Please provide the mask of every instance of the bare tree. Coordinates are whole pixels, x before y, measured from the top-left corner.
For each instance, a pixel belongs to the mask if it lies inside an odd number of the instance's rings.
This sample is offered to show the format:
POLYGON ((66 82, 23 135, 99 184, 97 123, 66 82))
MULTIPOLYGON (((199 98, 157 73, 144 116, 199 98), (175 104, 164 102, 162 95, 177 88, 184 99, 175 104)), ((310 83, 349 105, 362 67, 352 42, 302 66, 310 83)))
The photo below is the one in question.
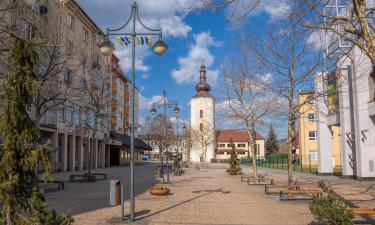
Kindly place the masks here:
POLYGON ((189 166, 190 164, 190 154, 192 147, 193 143, 192 138, 192 132, 191 128, 186 128, 183 135, 183 139, 182 144, 183 142, 183 148, 185 149, 186 157, 186 161, 189 166))
POLYGON ((340 5, 336 6, 335 1, 329 0, 318 0, 314 1, 308 0, 301 0, 301 2, 304 7, 311 15, 305 19, 304 26, 309 28, 321 30, 328 33, 332 33, 336 38, 337 36, 336 43, 340 40, 348 42, 362 50, 362 52, 368 56, 372 64, 372 71, 370 75, 375 83, 375 4, 371 1, 362 0, 340 1, 340 5))
POLYGON ((210 122, 206 121, 203 121, 198 129, 191 129, 191 135, 193 142, 193 146, 197 146, 201 147, 202 155, 201 155, 203 159, 202 161, 202 165, 204 169, 206 166, 206 159, 208 147, 215 142, 215 131, 213 126, 210 122))
POLYGON ((288 180, 289 184, 293 183, 292 167, 293 159, 293 143, 296 137, 295 130, 295 124, 299 116, 304 116, 298 113, 300 108, 307 104, 311 103, 313 99, 308 98, 303 102, 297 103, 297 95, 299 90, 314 87, 314 75, 320 70, 322 65, 321 58, 312 49, 311 45, 308 40, 310 34, 302 27, 301 23, 296 23, 297 19, 292 16, 290 20, 276 24, 270 27, 270 31, 266 33, 262 40, 258 40, 249 38, 243 43, 250 43, 249 47, 254 55, 260 72, 264 74, 268 73, 272 75, 272 79, 264 83, 263 87, 265 91, 269 91, 275 93, 280 96, 280 102, 288 107, 286 114, 288 122, 287 128, 288 128, 287 144, 288 148, 288 162, 289 166, 288 175, 288 180))
POLYGON ((265 91, 263 88, 263 82, 261 82, 252 69, 254 66, 253 61, 249 59, 250 55, 250 49, 245 45, 240 48, 241 55, 237 58, 233 58, 229 68, 224 69, 224 82, 226 91, 225 104, 227 108, 224 112, 224 117, 231 121, 236 120, 241 122, 246 128, 249 138, 248 144, 249 146, 248 151, 249 159, 251 155, 254 174, 254 177, 257 178, 256 151, 256 135, 255 126, 265 124, 265 121, 274 114, 279 111, 278 105, 279 101, 277 94, 265 91))

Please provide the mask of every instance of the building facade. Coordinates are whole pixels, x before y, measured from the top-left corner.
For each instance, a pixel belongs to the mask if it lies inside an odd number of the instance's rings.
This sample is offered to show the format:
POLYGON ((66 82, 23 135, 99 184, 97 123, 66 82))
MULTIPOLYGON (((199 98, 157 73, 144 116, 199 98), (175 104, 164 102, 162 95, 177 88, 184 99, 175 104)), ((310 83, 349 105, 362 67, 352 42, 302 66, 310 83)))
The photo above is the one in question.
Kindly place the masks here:
POLYGON ((300 105, 298 117, 298 128, 299 150, 297 154, 301 157, 303 165, 308 165, 317 166, 320 162, 319 157, 322 148, 326 152, 330 152, 330 161, 331 171, 333 167, 341 167, 341 158, 340 137, 341 137, 339 125, 334 125, 330 127, 329 134, 324 133, 324 135, 330 135, 333 144, 328 145, 321 140, 323 126, 327 125, 320 114, 323 102, 320 98, 316 98, 316 94, 315 90, 310 92, 299 92, 298 97, 298 104, 300 105))
POLYGON ((210 85, 206 82, 206 67, 202 64, 200 68, 200 76, 198 85, 196 87, 196 94, 192 97, 190 102, 191 110, 191 116, 192 144, 192 148, 190 152, 190 159, 192 163, 196 163, 204 161, 209 162, 214 158, 215 150, 214 146, 215 138, 215 98, 209 93, 210 89, 210 85), (206 142, 209 146, 204 146, 206 142))
MULTIPOLYGON (((230 157, 230 153, 232 150, 232 143, 234 146, 239 159, 244 158, 252 157, 252 153, 251 149, 249 145, 249 137, 247 131, 227 130, 218 130, 217 132, 216 151, 215 149, 216 154, 216 158, 220 163, 220 160, 228 160, 230 157)), ((257 158, 265 156, 265 140, 263 136, 256 132, 256 156, 257 158)))
MULTIPOLYGON (((40 71, 41 75, 49 76, 47 82, 42 83, 43 93, 43 98, 48 100, 45 105, 35 105, 31 112, 40 131, 43 141, 49 144, 54 151, 50 155, 51 166, 53 171, 71 171, 88 169, 90 160, 93 169, 111 166, 111 157, 118 155, 121 159, 121 153, 111 154, 111 146, 121 146, 125 149, 122 155, 129 156, 130 136, 118 136, 110 131, 115 131, 125 135, 129 133, 130 113, 129 83, 119 66, 117 56, 103 56, 100 51, 100 43, 105 39, 105 35, 95 23, 85 12, 75 0, 58 1, 18 0, 19 6, 10 12, 6 20, 12 28, 25 38, 48 41, 48 53, 55 53, 56 57, 52 60, 42 53, 40 57, 40 71), (112 122, 112 114, 116 119, 116 123, 112 122), (53 96, 59 96, 54 99, 49 99, 53 96), (53 71, 47 71, 50 67, 53 71)), ((137 138, 136 143, 137 152, 150 148, 137 138)), ((138 89, 136 95, 136 123, 138 123, 138 89)))
MULTIPOLYGON (((374 95, 375 85, 373 80, 369 75, 372 69, 372 65, 368 57, 357 47, 353 47, 351 51, 340 59, 337 64, 336 69, 332 74, 323 74, 323 79, 316 78, 317 87, 321 90, 329 90, 334 87, 334 98, 337 104, 329 104, 325 107, 321 107, 320 114, 326 123, 325 127, 340 126, 341 139, 340 140, 342 169, 343 176, 347 176, 362 179, 375 179, 375 106, 374 95)), ((332 173, 328 166, 324 164, 329 156, 322 148, 323 153, 319 159, 322 163, 322 172, 327 173, 332 173)), ((322 130, 321 135, 322 142, 332 146, 333 142, 328 134, 322 130)))

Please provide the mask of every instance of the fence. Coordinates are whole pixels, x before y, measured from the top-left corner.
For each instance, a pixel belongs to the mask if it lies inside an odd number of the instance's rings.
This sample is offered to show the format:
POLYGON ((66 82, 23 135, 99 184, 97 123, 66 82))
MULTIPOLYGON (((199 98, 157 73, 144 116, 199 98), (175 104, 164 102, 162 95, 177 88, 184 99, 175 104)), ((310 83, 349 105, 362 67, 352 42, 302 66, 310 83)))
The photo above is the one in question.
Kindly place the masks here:
MULTIPOLYGON (((257 166, 259 167, 277 169, 285 170, 289 170, 288 157, 288 155, 284 154, 283 155, 279 154, 280 155, 270 155, 263 157, 257 157, 256 162, 257 166)), ((300 155, 294 155, 292 163, 292 170, 296 172, 314 173, 318 173, 318 171, 317 162, 312 161, 310 157, 304 158, 300 155)), ((250 160, 246 158, 242 158, 240 161, 241 164, 249 165, 252 166, 252 162, 251 158, 250 160)), ((334 170, 334 175, 336 175, 340 176, 341 174, 341 167, 335 167, 334 170)))

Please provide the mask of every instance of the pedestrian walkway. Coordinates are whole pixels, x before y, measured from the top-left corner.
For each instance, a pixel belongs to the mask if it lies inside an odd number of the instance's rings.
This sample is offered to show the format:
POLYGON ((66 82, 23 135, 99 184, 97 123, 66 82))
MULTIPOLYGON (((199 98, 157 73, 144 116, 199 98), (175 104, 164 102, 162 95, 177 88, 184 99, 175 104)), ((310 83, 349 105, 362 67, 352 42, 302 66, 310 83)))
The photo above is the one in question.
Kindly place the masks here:
MULTIPOLYGON (((280 202, 277 196, 268 196, 264 194, 264 185, 250 186, 240 180, 240 176, 231 176, 226 173, 227 164, 211 164, 209 168, 197 170, 189 167, 183 176, 171 176, 171 182, 168 186, 171 190, 171 194, 167 196, 151 196, 147 191, 154 181, 154 174, 156 174, 156 164, 147 164, 136 167, 136 224, 248 224, 267 225, 278 224, 282 225, 309 224, 314 221, 308 207, 308 201, 294 201, 280 202)), ((66 190, 46 194, 51 207, 63 211, 71 210, 74 216, 75 224, 83 225, 116 224, 123 224, 120 220, 120 206, 109 207, 109 180, 92 183, 78 183, 68 184, 66 190)), ((298 182, 306 187, 317 187, 318 179, 324 179, 338 190, 346 193, 355 200, 360 200, 361 206, 365 203, 369 205, 374 204, 374 182, 361 182, 333 177, 319 177, 315 175, 299 173, 295 175, 298 182)), ((129 181, 129 167, 108 168, 101 171, 107 172, 109 179, 121 179, 125 184, 126 196, 125 214, 129 215, 129 181)), ((275 179, 275 183, 286 183, 287 177, 285 171, 266 169, 261 168, 259 172, 275 179)), ((244 173, 251 173, 251 168, 243 167, 244 173)), ((66 175, 59 175, 63 180, 66 175)))
MULTIPOLYGON (((172 183, 169 186, 171 190, 171 194, 163 197, 151 196, 143 187, 143 193, 139 193, 136 198, 136 211, 137 223, 142 224, 268 224, 278 224, 282 225, 291 224, 308 224, 312 221, 312 217, 309 211, 307 202, 302 201, 281 203, 274 197, 265 195, 263 186, 249 186, 244 183, 240 183, 240 176, 229 176, 225 171, 225 166, 215 165, 203 170, 196 170, 190 167, 182 177, 171 176, 172 183)), ((120 223, 120 206, 110 207, 107 206, 88 211, 80 212, 74 215, 75 220, 75 224, 115 224, 120 223)), ((141 166, 136 168, 140 174, 146 171, 154 174, 153 166, 141 166)), ((97 198, 103 200, 108 193, 101 188, 97 188, 97 198)), ((126 205, 126 214, 129 214, 129 204, 127 200, 126 205)), ((64 207, 70 207, 67 202, 64 207)), ((91 189, 96 189, 93 184, 91 189)), ((83 189, 81 194, 85 194, 83 189)), ((61 194, 56 191, 56 195, 61 194)), ((77 203, 81 201, 77 198, 77 203)), ((87 190, 91 192, 95 190, 87 190)))

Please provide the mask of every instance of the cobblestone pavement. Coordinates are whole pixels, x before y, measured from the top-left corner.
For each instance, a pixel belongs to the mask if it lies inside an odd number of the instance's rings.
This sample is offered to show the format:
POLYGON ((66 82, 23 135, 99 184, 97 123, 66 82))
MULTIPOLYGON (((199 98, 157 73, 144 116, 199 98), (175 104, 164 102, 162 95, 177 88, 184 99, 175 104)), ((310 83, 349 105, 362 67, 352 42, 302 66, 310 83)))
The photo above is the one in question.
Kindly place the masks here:
MULTIPOLYGON (((136 201, 136 214, 137 220, 134 224, 260 224, 269 225, 274 224, 287 225, 312 223, 313 219, 308 208, 308 201, 294 201, 280 202, 276 196, 268 196, 264 194, 264 186, 250 186, 240 181, 240 176, 229 176, 225 171, 226 165, 210 165, 209 168, 198 170, 189 167, 185 174, 179 177, 171 175, 171 182, 168 186, 171 190, 171 194, 167 196, 151 196, 146 190, 153 182, 156 167, 153 163, 136 167, 136 188, 137 192, 136 201)), ((79 183, 69 184, 64 191, 48 193, 47 198, 51 207, 63 211, 71 210, 74 216, 75 224, 122 224, 120 220, 120 206, 109 207, 109 180, 93 183, 79 183)), ((333 177, 319 177, 315 175, 303 174, 296 174, 297 181, 305 187, 316 187, 318 179, 323 179, 350 198, 358 205, 370 205, 374 203, 374 182, 361 182, 333 177)), ((101 170, 109 173, 109 179, 117 179, 125 180, 126 193, 130 192, 127 188, 129 172, 129 167, 120 167, 101 170)), ((277 184, 286 184, 286 176, 284 171, 261 168, 259 172, 275 179, 277 184)), ((126 196, 125 214, 129 213, 128 193, 126 196)), ((250 173, 251 169, 243 166, 244 173, 250 173)), ((63 179, 69 174, 57 174, 63 179)), ((130 223, 127 219, 124 223, 130 223)))

